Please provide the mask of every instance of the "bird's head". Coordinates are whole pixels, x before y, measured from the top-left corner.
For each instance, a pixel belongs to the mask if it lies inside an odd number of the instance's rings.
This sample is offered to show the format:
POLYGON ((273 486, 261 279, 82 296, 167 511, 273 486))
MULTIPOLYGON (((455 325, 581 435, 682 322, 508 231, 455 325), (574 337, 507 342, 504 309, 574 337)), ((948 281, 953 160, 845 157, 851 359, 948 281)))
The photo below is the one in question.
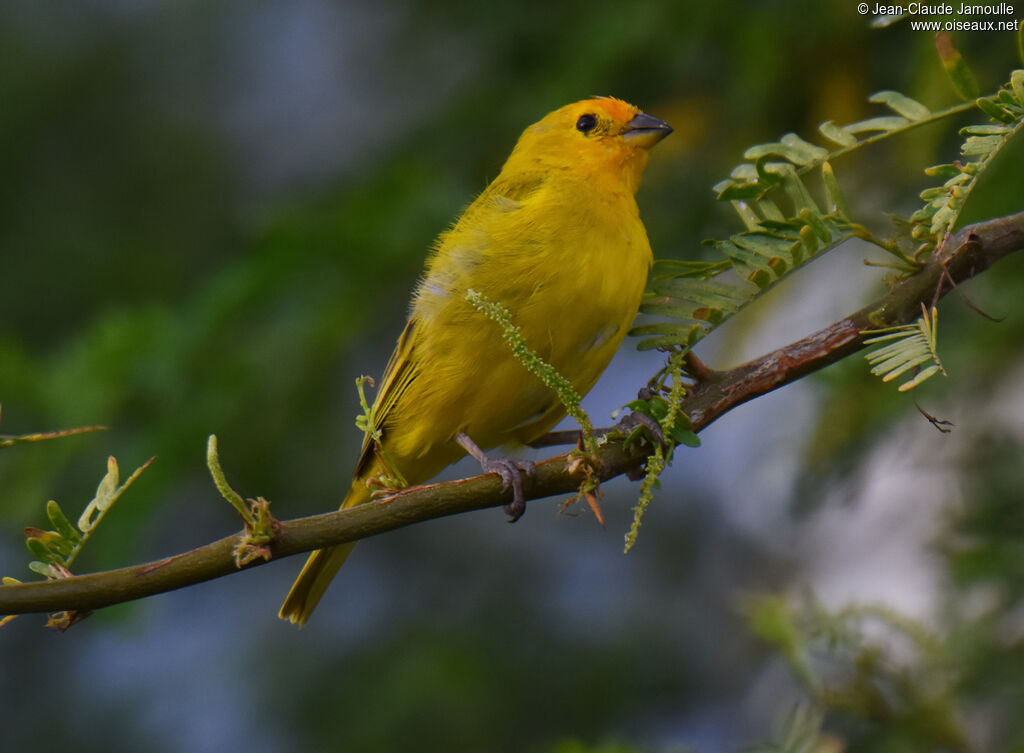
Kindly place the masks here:
POLYGON ((618 182, 633 192, 638 188, 641 174, 646 163, 648 150, 674 130, 666 122, 645 113, 625 101, 610 97, 597 97, 567 105, 552 112, 526 130, 519 139, 506 167, 513 166, 517 169, 546 169, 567 170, 585 174, 588 180, 618 182))

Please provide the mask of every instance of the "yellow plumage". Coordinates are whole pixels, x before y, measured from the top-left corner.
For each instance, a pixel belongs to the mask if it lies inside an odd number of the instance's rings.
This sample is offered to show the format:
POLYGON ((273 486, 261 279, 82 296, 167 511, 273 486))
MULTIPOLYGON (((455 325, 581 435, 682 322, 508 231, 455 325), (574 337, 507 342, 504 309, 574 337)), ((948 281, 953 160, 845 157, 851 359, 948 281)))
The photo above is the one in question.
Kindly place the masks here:
MULTIPOLYGON (((498 327, 465 300, 469 288, 508 308, 527 345, 564 375, 582 395, 589 391, 616 351, 636 314, 653 256, 634 198, 650 147, 671 131, 667 124, 618 99, 596 97, 555 110, 523 133, 499 175, 436 242, 413 300, 408 322, 385 371, 372 412, 388 454, 410 485, 425 482, 465 453, 454 438, 463 432, 483 449, 513 442, 527 443, 547 433, 565 414, 555 394, 515 360, 498 327)), ((354 544, 347 544, 313 552, 282 606, 279 616, 301 625, 306 621, 354 544)), ((366 482, 382 472, 369 440, 364 444, 351 489, 341 506, 349 507, 369 500, 366 482)))

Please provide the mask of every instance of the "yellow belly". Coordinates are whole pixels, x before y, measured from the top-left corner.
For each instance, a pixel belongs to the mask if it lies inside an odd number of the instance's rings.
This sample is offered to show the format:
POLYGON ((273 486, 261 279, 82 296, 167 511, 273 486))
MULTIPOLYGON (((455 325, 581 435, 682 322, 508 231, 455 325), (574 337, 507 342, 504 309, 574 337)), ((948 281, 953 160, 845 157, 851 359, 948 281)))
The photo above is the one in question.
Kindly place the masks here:
POLYGON ((484 449, 511 442, 529 442, 547 432, 566 414, 555 393, 516 360, 498 325, 465 301, 465 290, 472 288, 509 309, 528 346, 556 368, 582 395, 591 389, 621 343, 638 309, 651 259, 650 248, 631 199, 622 216, 611 226, 586 221, 564 238, 553 237, 518 245, 511 238, 447 237, 447 264, 434 264, 420 288, 412 314, 416 329, 409 358, 414 359, 415 375, 389 410, 385 420, 385 448, 411 484, 423 482, 463 454, 453 437, 463 431, 484 449), (489 242, 505 249, 500 257, 489 256, 489 242))

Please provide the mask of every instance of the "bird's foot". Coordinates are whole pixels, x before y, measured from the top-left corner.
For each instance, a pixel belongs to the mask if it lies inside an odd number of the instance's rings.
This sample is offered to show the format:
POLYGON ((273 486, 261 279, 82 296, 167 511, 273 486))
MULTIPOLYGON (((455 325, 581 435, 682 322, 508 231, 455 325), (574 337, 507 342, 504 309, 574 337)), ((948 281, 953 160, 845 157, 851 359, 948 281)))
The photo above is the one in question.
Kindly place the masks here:
POLYGON ((502 490, 507 491, 510 487, 513 492, 513 500, 504 507, 505 512, 510 516, 509 522, 515 522, 525 513, 526 505, 522 485, 522 477, 524 473, 531 476, 535 473, 536 467, 532 461, 500 459, 491 459, 466 433, 460 432, 456 437, 456 441, 465 449, 467 453, 479 462, 484 473, 498 473, 502 480, 502 490))

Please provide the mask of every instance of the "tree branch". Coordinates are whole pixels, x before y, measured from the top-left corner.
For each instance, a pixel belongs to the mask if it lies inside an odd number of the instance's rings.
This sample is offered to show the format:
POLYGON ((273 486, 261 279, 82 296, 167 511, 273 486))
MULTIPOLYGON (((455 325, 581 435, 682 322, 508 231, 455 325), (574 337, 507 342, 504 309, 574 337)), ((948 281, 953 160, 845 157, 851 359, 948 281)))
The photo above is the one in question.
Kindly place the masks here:
POLYGON ((914 321, 920 314, 922 305, 929 306, 950 291, 953 284, 959 284, 984 271, 1001 258, 1024 249, 1024 212, 967 226, 948 238, 940 254, 932 259, 918 272, 893 286, 887 294, 832 325, 804 338, 731 370, 709 373, 708 378, 700 382, 683 403, 696 431, 702 429, 732 408, 845 358, 863 347, 862 330, 890 327, 914 321))
MULTIPOLYGON (((697 432, 737 406, 842 359, 863 347, 862 330, 907 324, 919 315, 922 303, 927 306, 960 283, 980 273, 1005 256, 1024 248, 1024 212, 965 227, 947 240, 943 251, 914 275, 894 285, 887 294, 849 316, 820 331, 729 371, 705 370, 682 404, 697 432)), ((242 534, 237 534, 193 550, 147 564, 50 581, 0 586, 0 614, 94 609, 173 590, 237 572, 233 552, 242 534)), ((511 500, 511 492, 502 492, 500 478, 492 474, 457 481, 427 485, 405 490, 390 498, 344 510, 280 523, 280 532, 270 545, 273 560, 331 545, 369 537, 421 521, 506 504, 511 500)), ((536 476, 524 478, 524 494, 527 500, 575 492, 582 479, 568 471, 566 454, 538 463, 536 476)), ((639 469, 646 460, 646 450, 628 450, 615 440, 598 449, 599 477, 602 481, 639 469)), ((242 569, 264 563, 260 559, 242 569)))

